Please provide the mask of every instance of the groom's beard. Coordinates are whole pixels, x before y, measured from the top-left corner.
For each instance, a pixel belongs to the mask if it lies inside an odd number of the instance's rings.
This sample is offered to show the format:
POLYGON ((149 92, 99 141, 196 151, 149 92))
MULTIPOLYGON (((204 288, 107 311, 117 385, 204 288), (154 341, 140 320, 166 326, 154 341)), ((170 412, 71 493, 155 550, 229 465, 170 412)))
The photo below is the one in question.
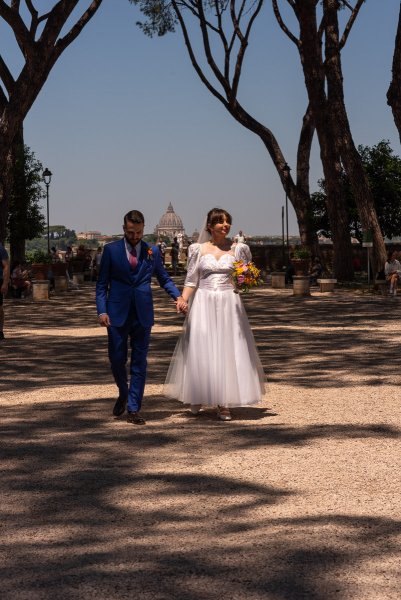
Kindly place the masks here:
POLYGON ((138 238, 131 238, 131 239, 126 235, 124 236, 127 242, 133 247, 134 247, 142 240, 142 236, 138 238))

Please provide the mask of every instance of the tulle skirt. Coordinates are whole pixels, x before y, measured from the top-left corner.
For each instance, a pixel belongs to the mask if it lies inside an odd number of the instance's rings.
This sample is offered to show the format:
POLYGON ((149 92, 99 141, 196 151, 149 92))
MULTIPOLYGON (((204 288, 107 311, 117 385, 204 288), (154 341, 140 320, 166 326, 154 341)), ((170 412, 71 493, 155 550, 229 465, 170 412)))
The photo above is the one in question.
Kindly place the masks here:
POLYGON ((164 388, 165 395, 187 404, 200 404, 204 406, 215 406, 219 405, 231 407, 258 404, 264 393, 264 373, 246 313, 240 295, 233 292, 232 288, 224 291, 214 291, 199 288, 196 292, 191 308, 186 318, 182 333, 177 343, 170 365, 164 388))

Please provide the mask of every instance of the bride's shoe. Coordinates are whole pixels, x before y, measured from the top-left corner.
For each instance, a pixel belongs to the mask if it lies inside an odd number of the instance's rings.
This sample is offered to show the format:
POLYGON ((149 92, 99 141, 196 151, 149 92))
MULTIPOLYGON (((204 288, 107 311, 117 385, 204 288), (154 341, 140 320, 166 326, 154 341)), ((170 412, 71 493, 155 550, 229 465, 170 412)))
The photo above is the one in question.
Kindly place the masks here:
POLYGON ((227 407, 222 406, 218 406, 217 411, 217 415, 220 420, 225 421, 231 421, 232 419, 231 412, 230 414, 230 409, 227 407))
POLYGON ((191 404, 190 406, 190 410, 193 415, 198 415, 200 411, 202 405, 200 404, 191 404))

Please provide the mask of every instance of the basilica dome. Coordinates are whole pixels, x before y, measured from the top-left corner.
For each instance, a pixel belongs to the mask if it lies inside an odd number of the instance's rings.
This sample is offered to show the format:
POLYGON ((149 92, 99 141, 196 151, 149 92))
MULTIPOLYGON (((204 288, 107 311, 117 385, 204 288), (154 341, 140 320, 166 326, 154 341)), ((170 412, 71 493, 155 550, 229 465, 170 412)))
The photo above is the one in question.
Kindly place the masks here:
POLYGON ((163 214, 156 229, 156 234, 160 236, 167 236, 172 239, 180 234, 182 235, 186 233, 181 219, 174 211, 172 204, 170 202, 167 209, 166 213, 163 214))

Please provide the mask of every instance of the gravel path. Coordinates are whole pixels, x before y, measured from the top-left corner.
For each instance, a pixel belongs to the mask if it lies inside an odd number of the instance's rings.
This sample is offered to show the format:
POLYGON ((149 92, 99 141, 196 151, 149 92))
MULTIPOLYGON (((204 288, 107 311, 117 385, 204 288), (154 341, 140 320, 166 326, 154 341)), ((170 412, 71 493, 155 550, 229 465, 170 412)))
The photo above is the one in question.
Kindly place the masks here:
POLYGON ((154 290, 158 308, 149 359, 149 373, 143 412, 148 421, 146 427, 135 427, 110 416, 116 394, 107 360, 105 332, 96 324, 93 284, 85 284, 81 289, 53 297, 49 303, 6 300, 6 339, 0 345, 2 426, 1 526, 0 587, 2 600, 84 599, 191 600, 378 600, 401 599, 400 551, 401 531, 401 447, 400 369, 401 299, 342 292, 299 300, 286 290, 260 289, 244 298, 269 382, 264 402, 259 407, 236 409, 231 423, 218 422, 211 410, 193 418, 186 407, 162 397, 162 384, 182 321, 162 291, 154 290))

